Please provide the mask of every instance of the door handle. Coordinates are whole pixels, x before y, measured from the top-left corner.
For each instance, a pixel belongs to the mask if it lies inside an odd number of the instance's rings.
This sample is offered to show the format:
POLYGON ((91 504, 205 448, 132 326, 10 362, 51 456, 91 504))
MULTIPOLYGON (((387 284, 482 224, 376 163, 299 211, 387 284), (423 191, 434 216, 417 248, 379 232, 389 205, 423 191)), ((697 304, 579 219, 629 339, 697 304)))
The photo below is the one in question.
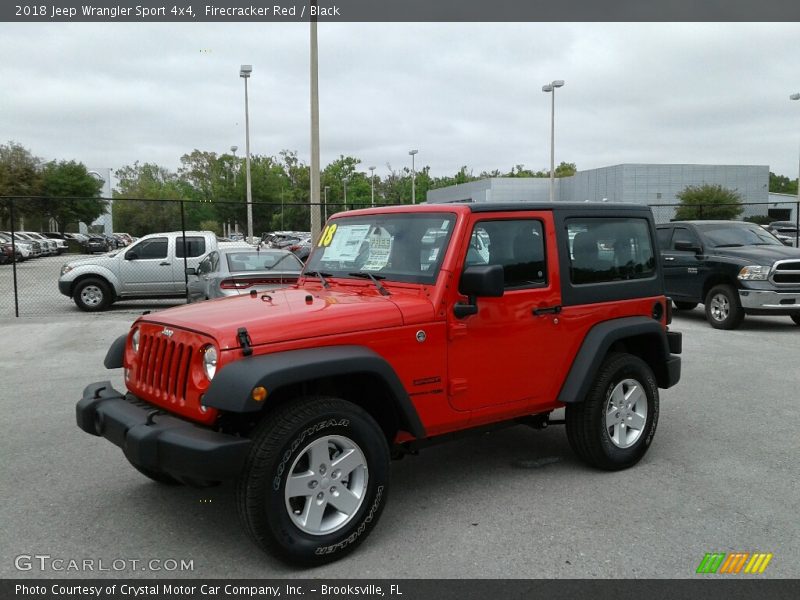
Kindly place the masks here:
POLYGON ((531 311, 534 316, 540 316, 546 314, 559 314, 563 308, 559 305, 548 307, 536 308, 531 311))
POLYGON ((169 266, 172 264, 168 262, 162 262, 158 265, 161 266, 169 266))
POLYGON ((664 257, 664 260, 667 261, 673 261, 676 259, 673 257, 664 257))

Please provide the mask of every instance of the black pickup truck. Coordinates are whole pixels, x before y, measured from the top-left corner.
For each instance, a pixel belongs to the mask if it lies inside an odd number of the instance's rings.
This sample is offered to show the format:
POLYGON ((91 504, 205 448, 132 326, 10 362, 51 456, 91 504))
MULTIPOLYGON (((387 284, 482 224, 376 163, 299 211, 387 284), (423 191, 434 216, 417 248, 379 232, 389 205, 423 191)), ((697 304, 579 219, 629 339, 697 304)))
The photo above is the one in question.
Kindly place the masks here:
POLYGON ((679 310, 689 310, 704 303, 706 318, 713 328, 734 329, 739 326, 746 315, 775 315, 788 316, 800 326, 800 249, 785 246, 763 227, 751 223, 731 221, 678 221, 656 226, 663 265, 666 292, 679 310))

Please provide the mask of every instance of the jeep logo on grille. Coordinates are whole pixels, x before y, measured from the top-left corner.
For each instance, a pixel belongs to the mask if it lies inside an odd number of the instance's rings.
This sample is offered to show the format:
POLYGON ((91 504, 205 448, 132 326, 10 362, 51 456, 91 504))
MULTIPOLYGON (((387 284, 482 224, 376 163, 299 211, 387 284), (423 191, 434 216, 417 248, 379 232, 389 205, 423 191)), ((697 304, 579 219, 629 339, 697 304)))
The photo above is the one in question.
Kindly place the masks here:
POLYGON ((161 333, 163 335, 167 337, 172 337, 174 333, 174 331, 168 328, 164 328, 161 333))

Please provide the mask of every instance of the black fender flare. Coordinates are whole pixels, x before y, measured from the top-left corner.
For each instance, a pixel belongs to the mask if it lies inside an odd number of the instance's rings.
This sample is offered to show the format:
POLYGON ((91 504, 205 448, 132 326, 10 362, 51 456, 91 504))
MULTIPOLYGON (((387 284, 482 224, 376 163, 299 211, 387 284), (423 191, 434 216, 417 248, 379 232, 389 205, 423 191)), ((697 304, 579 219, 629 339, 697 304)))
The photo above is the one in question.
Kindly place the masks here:
POLYGON ((123 367, 124 352, 128 334, 123 334, 114 340, 108 350, 104 362, 105 369, 114 369, 123 367))
POLYGON ((666 332, 663 325, 651 318, 643 317, 624 317, 598 323, 589 330, 575 358, 558 396, 558 401, 566 404, 582 402, 594 380, 601 364, 613 343, 630 338, 646 338, 649 354, 652 360, 646 361, 652 367, 658 386, 663 388, 671 386, 668 364, 671 360, 680 360, 675 357, 671 357, 666 332))
POLYGON ((236 413, 256 412, 262 410, 266 403, 253 400, 251 396, 253 388, 263 386, 270 394, 284 386, 327 377, 365 373, 377 376, 385 383, 390 393, 402 427, 420 440, 425 437, 425 431, 413 403, 394 370, 385 359, 370 349, 360 346, 331 346, 279 352, 264 355, 244 357, 223 367, 213 379, 203 401, 205 406, 236 413))

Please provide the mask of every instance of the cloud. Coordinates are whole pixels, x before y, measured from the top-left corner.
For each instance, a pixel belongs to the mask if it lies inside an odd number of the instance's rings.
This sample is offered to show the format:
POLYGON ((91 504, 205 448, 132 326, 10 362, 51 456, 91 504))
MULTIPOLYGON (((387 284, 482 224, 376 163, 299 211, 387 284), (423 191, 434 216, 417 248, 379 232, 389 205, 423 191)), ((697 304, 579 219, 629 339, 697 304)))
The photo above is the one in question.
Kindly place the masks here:
MULTIPOLYGON (((556 161, 566 160, 584 169, 627 162, 768 164, 774 172, 795 176, 800 140, 800 102, 790 103, 787 95, 800 90, 798 24, 712 24, 446 23, 319 24, 322 164, 342 154, 357 156, 383 174, 387 163, 398 169, 409 164, 408 149, 418 148, 417 166, 430 165, 433 175, 453 173, 465 164, 476 172, 522 164, 538 170, 549 164, 550 98, 540 87, 555 78, 567 81, 556 93, 556 161)), ((92 166, 118 167, 140 160, 177 168, 180 156, 196 148, 222 153, 235 144, 244 152, 244 93, 238 65, 249 62, 255 68, 249 82, 252 153, 276 154, 283 148, 297 150, 302 160, 309 160, 309 41, 307 24, 252 24, 4 23, 0 25, 0 80, 5 84, 0 100, 0 136, 20 142, 45 159, 76 159, 92 166)))

